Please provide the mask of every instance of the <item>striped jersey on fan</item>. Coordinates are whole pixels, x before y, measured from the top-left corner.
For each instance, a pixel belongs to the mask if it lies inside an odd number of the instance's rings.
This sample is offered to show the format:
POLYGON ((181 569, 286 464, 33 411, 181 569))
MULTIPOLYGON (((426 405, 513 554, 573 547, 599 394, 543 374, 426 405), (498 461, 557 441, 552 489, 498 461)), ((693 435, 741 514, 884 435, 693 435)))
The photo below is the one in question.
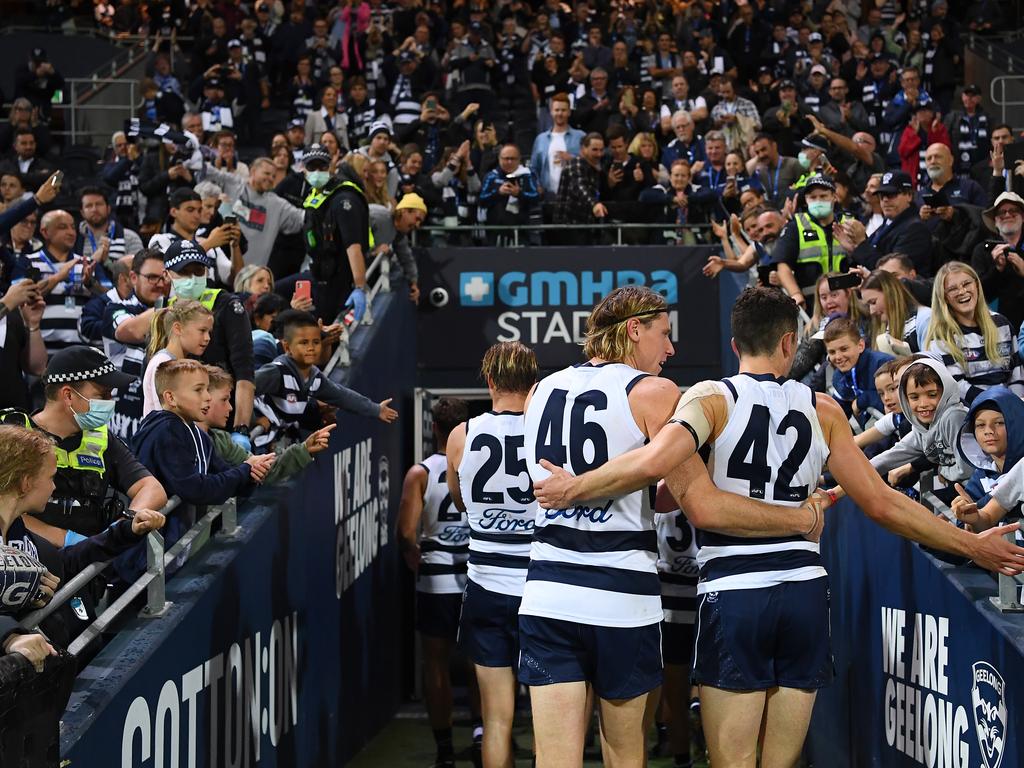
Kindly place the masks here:
MULTIPOLYGON (((56 284, 44 298, 46 306, 40 324, 41 334, 49 357, 66 347, 86 343, 79 329, 83 308, 93 297, 92 291, 82 283, 84 264, 76 264, 66 279, 56 284)), ((63 263, 52 259, 44 249, 25 257, 27 267, 34 267, 39 270, 40 278, 46 278, 56 274, 63 263)), ((101 286, 109 290, 111 286, 101 265, 96 264, 93 278, 101 286)), ((79 257, 74 253, 68 255, 68 261, 79 257)))
POLYGON ((990 316, 997 329, 997 351, 1001 360, 989 360, 985 350, 984 338, 979 328, 960 326, 961 335, 959 345, 966 362, 966 370, 941 342, 932 341, 927 351, 932 354, 941 357, 942 362, 959 384, 961 397, 968 405, 986 389, 1001 384, 1010 388, 1019 396, 1024 397, 1024 373, 1014 332, 1008 320, 1000 313, 990 312, 990 316))
MULTIPOLYGON (((798 382, 745 373, 718 382, 728 404, 728 421, 722 433, 710 444, 709 472, 715 485, 721 490, 783 506, 800 507, 814 491, 829 453, 815 410, 815 392, 798 382)), ((765 588, 792 581, 802 581, 826 576, 818 545, 799 536, 748 538, 697 529, 699 572, 698 594, 724 590, 765 588)))
POLYGON ((520 412, 498 412, 490 411, 468 420, 464 452, 458 469, 460 490, 467 514, 470 531, 469 560, 469 580, 484 589, 511 596, 522 595, 529 561, 536 507, 524 449, 524 415, 520 412))
POLYGON ((421 554, 416 586, 417 591, 435 594, 459 594, 466 588, 469 529, 466 517, 454 504, 447 488, 447 461, 445 455, 436 452, 420 464, 429 473, 423 501, 422 530, 419 543, 421 554))
POLYGON ((665 623, 694 624, 695 619, 698 573, 696 531, 680 508, 671 512, 656 514, 655 518, 658 541, 658 572, 661 583, 662 605, 665 623))
MULTIPOLYGON (((662 622, 661 586, 657 571, 658 549, 654 523, 652 488, 620 496, 594 499, 566 509, 538 509, 527 582, 519 613, 607 627, 639 627, 662 622)), ((548 474, 537 464, 542 457, 577 475, 599 466, 621 454, 644 445, 646 438, 633 417, 627 396, 632 387, 647 374, 622 363, 584 364, 559 371, 541 381, 533 394, 526 419, 526 442, 531 472, 537 481, 548 474)))

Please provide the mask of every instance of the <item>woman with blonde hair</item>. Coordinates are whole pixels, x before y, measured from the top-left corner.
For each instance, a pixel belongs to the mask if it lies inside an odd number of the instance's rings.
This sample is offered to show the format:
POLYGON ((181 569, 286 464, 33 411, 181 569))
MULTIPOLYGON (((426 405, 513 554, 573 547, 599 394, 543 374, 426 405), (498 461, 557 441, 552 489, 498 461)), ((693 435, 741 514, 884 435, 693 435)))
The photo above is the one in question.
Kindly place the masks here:
POLYGON ((1002 315, 988 308, 978 274, 969 266, 957 260, 942 265, 935 277, 932 298, 932 316, 925 339, 925 351, 940 355, 943 363, 958 383, 961 398, 969 405, 984 390, 1000 384, 1007 386, 1019 396, 1024 396, 1024 373, 1019 356, 1016 339, 1009 321, 1002 315))
POLYGON ((245 265, 234 278, 233 291, 237 294, 247 294, 257 298, 273 290, 275 280, 272 272, 268 267, 255 265, 245 265))
POLYGON ((924 345, 924 339, 931 316, 931 310, 918 302, 898 277, 884 270, 878 269, 871 273, 861 286, 860 291, 861 298, 866 306, 870 319, 869 343, 877 349, 893 354, 911 354, 920 352, 924 345), (910 351, 892 345, 906 345, 910 351))
POLYGON ((388 180, 389 170, 387 164, 381 160, 372 160, 366 165, 365 178, 365 193, 367 201, 371 206, 382 206, 390 211, 394 211, 395 201, 388 191, 388 180))
POLYGON ((642 179, 634 172, 634 178, 644 189, 669 180, 669 172, 659 163, 659 151, 657 142, 653 133, 640 132, 635 135, 628 148, 628 152, 636 162, 634 168, 638 167, 643 175, 642 179))

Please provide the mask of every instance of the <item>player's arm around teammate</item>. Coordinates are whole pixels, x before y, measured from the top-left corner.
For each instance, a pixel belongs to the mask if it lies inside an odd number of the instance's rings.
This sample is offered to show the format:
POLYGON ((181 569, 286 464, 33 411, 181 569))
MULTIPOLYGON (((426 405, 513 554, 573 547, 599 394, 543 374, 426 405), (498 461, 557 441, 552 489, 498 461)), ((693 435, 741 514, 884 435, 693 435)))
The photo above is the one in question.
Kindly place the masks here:
MULTIPOLYGON (((673 495, 695 527, 742 536, 780 536, 798 534, 816 540, 824 523, 820 496, 814 496, 799 508, 776 506, 720 490, 712 482, 701 459, 696 454, 698 436, 702 444, 722 431, 727 417, 727 403, 714 382, 703 382, 692 387, 679 399, 677 389, 673 410, 661 425, 650 424, 651 441, 643 447, 622 455, 592 471, 576 476, 541 459, 540 465, 552 473, 550 477, 534 484, 535 495, 541 505, 548 508, 565 508, 577 501, 621 494, 647 487, 665 478, 673 495)), ((675 386, 663 379, 657 379, 668 384, 675 390, 675 386)))

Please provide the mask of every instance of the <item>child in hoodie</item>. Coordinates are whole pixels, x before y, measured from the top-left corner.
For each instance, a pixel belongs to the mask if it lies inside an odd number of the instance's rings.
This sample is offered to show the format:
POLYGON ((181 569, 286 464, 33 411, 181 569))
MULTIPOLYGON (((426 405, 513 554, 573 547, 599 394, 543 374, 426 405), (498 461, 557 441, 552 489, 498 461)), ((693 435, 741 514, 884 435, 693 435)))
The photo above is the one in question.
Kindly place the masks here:
POLYGON ((197 506, 218 504, 251 489, 253 482, 262 482, 274 461, 274 455, 252 456, 239 466, 231 466, 214 452, 212 439, 195 423, 205 418, 210 406, 209 375, 204 364, 198 361, 186 359, 165 362, 157 369, 154 380, 163 410, 154 411, 143 419, 134 437, 136 457, 159 479, 169 496, 176 495, 186 504, 197 506))
POLYGON ((256 438, 255 444, 260 447, 268 446, 284 431, 290 428, 316 429, 321 425, 320 414, 316 406, 318 400, 341 409, 389 423, 397 420, 398 412, 389 406, 391 398, 378 403, 355 391, 334 383, 315 364, 320 360, 322 343, 321 327, 312 314, 297 310, 288 310, 279 314, 278 321, 283 333, 282 345, 286 353, 279 356, 256 372, 255 381, 257 398, 255 408, 270 423, 266 434, 256 438))
POLYGON ((974 400, 960 434, 959 447, 961 455, 976 469, 964 487, 956 486, 958 498, 953 500, 952 506, 958 517, 976 531, 987 529, 998 523, 1009 509, 1019 514, 1020 479, 1014 491, 1012 470, 1024 455, 1024 402, 1006 387, 1001 385, 987 389, 974 400), (996 498, 994 507, 988 507, 997 495, 1013 503, 1003 507, 996 498))
POLYGON ((824 330, 824 339, 829 362, 835 368, 832 385, 836 393, 835 398, 848 414, 852 413, 862 428, 867 426, 870 420, 880 418, 886 409, 876 388, 875 380, 877 369, 894 359, 891 355, 866 348, 858 326, 852 319, 842 317, 831 320, 824 330))
MULTIPOLYGON (((197 426, 208 434, 212 440, 216 453, 228 464, 234 466, 242 465, 253 455, 231 440, 230 432, 224 431, 232 410, 231 397, 234 385, 233 378, 224 370, 215 366, 206 366, 209 377, 210 406, 201 420, 197 421, 197 426)), ((323 450, 328 446, 330 434, 337 424, 330 424, 311 434, 303 443, 293 444, 277 455, 272 467, 264 479, 264 483, 271 484, 282 482, 299 473, 313 461, 313 455, 323 450)))
MULTIPOLYGON (((960 429, 968 412, 960 401, 958 385, 941 361, 926 355, 913 361, 900 375, 899 394, 902 412, 912 424, 912 431, 891 448, 870 459, 871 463, 880 473, 902 467, 908 475, 912 470, 908 464, 925 457, 949 483, 961 482, 971 474, 972 469, 958 454, 956 449, 960 429)), ((955 495, 953 487, 942 489, 936 494, 949 504, 955 495)))
POLYGON ((888 449, 910 432, 912 427, 908 419, 904 416, 900 407, 899 392, 899 373, 902 368, 910 364, 916 357, 910 355, 895 358, 881 365, 875 372, 874 384, 885 409, 884 415, 869 428, 854 437, 855 444, 862 449, 882 442, 882 450, 888 449))

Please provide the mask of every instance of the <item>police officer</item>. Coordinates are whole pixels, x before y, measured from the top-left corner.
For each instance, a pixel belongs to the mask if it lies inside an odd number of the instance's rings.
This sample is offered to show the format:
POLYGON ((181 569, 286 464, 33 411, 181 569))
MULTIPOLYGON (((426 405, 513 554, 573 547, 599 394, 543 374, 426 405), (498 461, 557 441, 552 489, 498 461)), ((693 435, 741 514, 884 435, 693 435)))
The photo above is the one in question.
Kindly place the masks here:
POLYGON ((135 457, 120 439, 109 433, 107 425, 114 411, 111 391, 131 384, 133 378, 121 372, 106 356, 91 347, 72 346, 56 353, 51 359, 44 375, 45 404, 42 410, 32 415, 13 410, 0 411, 0 421, 44 432, 54 440, 58 471, 54 478, 55 488, 44 511, 25 520, 28 529, 59 547, 75 543, 85 537, 96 535, 118 519, 124 508, 120 499, 110 489, 129 497, 128 508, 134 510, 159 510, 167 503, 167 496, 162 486, 135 457))
POLYGON ((164 264, 171 282, 171 305, 180 298, 198 301, 213 313, 214 321, 210 342, 201 358, 204 362, 224 368, 232 375, 235 381, 234 402, 234 423, 231 440, 251 452, 249 426, 252 416, 255 393, 253 352, 251 322, 240 299, 234 294, 224 290, 208 288, 207 272, 214 264, 214 259, 193 240, 181 239, 170 243, 164 254, 164 264))
MULTIPOLYGON (((789 295, 799 304, 805 304, 805 295, 813 296, 814 286, 819 276, 824 273, 842 271, 847 268, 848 253, 833 236, 833 224, 837 219, 835 185, 828 177, 818 174, 808 178, 802 187, 808 210, 795 213, 793 219, 783 230, 773 250, 773 261, 779 264, 778 271, 781 284, 789 295)), ((844 221, 849 217, 841 216, 840 220, 844 221)))
POLYGON ((330 155, 319 145, 313 145, 303 156, 306 179, 312 189, 303 205, 306 211, 304 237, 314 279, 313 299, 317 315, 327 323, 334 322, 343 307, 351 306, 358 324, 366 310, 366 257, 374 243, 369 221, 369 209, 363 188, 363 171, 368 161, 362 155, 350 154, 343 160, 334 176, 329 175, 330 155))

